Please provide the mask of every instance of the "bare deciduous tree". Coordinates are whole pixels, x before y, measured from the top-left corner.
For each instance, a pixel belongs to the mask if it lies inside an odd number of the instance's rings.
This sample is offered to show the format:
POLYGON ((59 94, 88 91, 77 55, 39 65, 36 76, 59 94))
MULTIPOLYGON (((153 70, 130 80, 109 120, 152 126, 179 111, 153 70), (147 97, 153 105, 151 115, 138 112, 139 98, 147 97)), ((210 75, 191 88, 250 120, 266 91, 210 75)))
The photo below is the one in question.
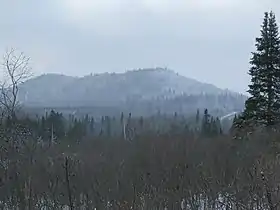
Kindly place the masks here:
POLYGON ((3 111, 5 111, 5 114, 12 116, 15 114, 16 108, 18 104, 18 97, 19 85, 32 76, 31 69, 29 65, 30 58, 26 56, 23 52, 19 52, 13 48, 11 48, 6 51, 3 57, 3 62, 2 64, 4 76, 3 74, 3 80, 1 86, 1 98, 0 102, 2 106, 3 111))

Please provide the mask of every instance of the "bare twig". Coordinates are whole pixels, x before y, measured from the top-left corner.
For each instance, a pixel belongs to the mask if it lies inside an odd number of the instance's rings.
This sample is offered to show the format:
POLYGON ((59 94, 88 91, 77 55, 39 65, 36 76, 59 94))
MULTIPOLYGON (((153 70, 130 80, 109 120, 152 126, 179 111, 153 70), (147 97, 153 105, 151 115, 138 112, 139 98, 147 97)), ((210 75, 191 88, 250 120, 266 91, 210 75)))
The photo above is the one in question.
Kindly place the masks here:
POLYGON ((32 76, 31 72, 31 68, 29 66, 29 62, 30 58, 25 56, 23 52, 17 53, 15 49, 11 48, 11 49, 7 50, 3 57, 3 61, 2 65, 4 72, 4 80, 0 86, 1 90, 1 94, 0 103, 8 115, 13 116, 14 116, 16 107, 17 107, 18 103, 18 98, 19 85, 32 76))

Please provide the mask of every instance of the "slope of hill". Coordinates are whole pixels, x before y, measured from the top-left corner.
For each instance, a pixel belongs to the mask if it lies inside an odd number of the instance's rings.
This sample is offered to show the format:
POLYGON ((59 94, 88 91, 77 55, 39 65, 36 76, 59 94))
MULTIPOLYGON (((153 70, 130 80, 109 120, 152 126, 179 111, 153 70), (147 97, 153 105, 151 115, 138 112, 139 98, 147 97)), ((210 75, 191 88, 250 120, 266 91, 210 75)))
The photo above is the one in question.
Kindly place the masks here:
MULTIPOLYGON (((213 108, 223 109, 223 107, 229 105, 230 107, 234 100, 238 100, 238 104, 243 104, 244 97, 239 98, 236 93, 231 92, 227 90, 223 90, 213 85, 200 82, 177 74, 170 70, 159 68, 154 69, 143 69, 131 71, 124 73, 107 73, 94 75, 90 75, 82 77, 71 77, 62 75, 50 74, 46 74, 26 81, 20 88, 19 99, 25 106, 38 107, 117 107, 124 110, 141 110, 141 106, 148 110, 152 107, 154 111, 157 107, 163 110, 171 110, 182 109, 187 110, 191 104, 192 110, 196 107, 208 107, 210 102, 213 108), (233 96, 232 101, 225 102, 223 98, 216 96, 227 95, 233 96)), ((238 105, 238 109, 243 108, 238 105)))
POLYGON ((29 80, 22 85, 20 89, 20 94, 19 98, 22 103, 30 105, 33 104, 48 106, 62 106, 72 104, 73 106, 82 105, 112 105, 132 99, 152 99, 160 97, 171 97, 179 95, 183 93, 191 95, 204 93, 217 94, 223 92, 222 90, 214 86, 214 85, 202 83, 195 80, 184 77, 169 70, 157 68, 158 69, 146 69, 133 71, 129 71, 125 73, 118 74, 114 73, 108 73, 86 76, 81 78, 52 74, 46 74, 29 80))

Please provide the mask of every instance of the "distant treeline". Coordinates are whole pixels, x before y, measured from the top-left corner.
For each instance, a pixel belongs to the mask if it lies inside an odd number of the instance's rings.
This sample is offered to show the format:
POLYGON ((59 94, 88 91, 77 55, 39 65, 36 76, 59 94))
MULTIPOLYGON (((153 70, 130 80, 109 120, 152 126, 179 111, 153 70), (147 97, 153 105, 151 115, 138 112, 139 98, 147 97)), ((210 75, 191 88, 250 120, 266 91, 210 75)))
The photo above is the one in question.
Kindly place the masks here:
POLYGON ((113 116, 118 117, 122 111, 126 115, 132 112, 134 117, 147 117, 152 116, 158 113, 172 115, 176 112, 176 113, 184 115, 192 115, 198 109, 202 112, 207 107, 209 112, 214 116, 222 116, 234 111, 242 111, 244 107, 244 103, 247 98, 241 94, 225 93, 217 95, 211 94, 187 95, 185 94, 171 98, 164 98, 164 96, 149 100, 144 100, 138 97, 128 99, 124 102, 118 105, 112 104, 103 105, 98 106, 82 104, 69 103, 69 105, 61 104, 49 106, 41 104, 35 104, 24 107, 27 112, 42 115, 47 111, 51 111, 53 109, 66 115, 74 113, 77 116, 83 117, 87 114, 96 117, 108 116, 113 117, 113 116))
MULTIPOLYGON (((17 119, 18 123, 23 124, 41 139, 45 141, 59 139, 65 139, 79 141, 83 139, 88 139, 93 137, 116 138, 122 138, 132 140, 140 136, 151 135, 160 135, 164 134, 177 135, 193 134, 199 136, 203 135, 210 137, 216 136, 228 131, 231 125, 232 120, 225 119, 221 123, 219 118, 209 114, 207 108, 202 113, 198 110, 191 115, 186 116, 175 112, 173 115, 163 114, 159 113, 156 115, 148 117, 135 117, 130 113, 127 115, 123 113, 120 113, 119 117, 102 116, 101 118, 95 118, 88 115, 81 117, 76 117, 74 114, 64 115, 53 110, 47 112, 42 116, 22 116, 17 119)), ((10 118, 8 117, 3 125, 9 125, 10 118)))

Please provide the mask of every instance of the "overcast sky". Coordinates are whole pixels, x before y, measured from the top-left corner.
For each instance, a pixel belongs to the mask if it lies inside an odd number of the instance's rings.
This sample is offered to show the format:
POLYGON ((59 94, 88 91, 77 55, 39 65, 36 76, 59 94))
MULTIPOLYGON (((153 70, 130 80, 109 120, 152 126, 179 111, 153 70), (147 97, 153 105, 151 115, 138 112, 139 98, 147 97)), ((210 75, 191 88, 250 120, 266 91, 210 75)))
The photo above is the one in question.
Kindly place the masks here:
POLYGON ((110 72, 122 72, 128 69, 151 67, 167 67, 185 76, 197 79, 201 81, 214 84, 220 87, 245 92, 249 81, 247 74, 249 66, 250 51, 254 51, 254 38, 258 36, 264 12, 272 10, 276 13, 277 20, 280 24, 280 0, 23 0, 0 0, 0 52, 4 53, 6 48, 13 47, 25 52, 32 60, 31 65, 35 74, 51 72, 82 76, 89 73, 110 72))

